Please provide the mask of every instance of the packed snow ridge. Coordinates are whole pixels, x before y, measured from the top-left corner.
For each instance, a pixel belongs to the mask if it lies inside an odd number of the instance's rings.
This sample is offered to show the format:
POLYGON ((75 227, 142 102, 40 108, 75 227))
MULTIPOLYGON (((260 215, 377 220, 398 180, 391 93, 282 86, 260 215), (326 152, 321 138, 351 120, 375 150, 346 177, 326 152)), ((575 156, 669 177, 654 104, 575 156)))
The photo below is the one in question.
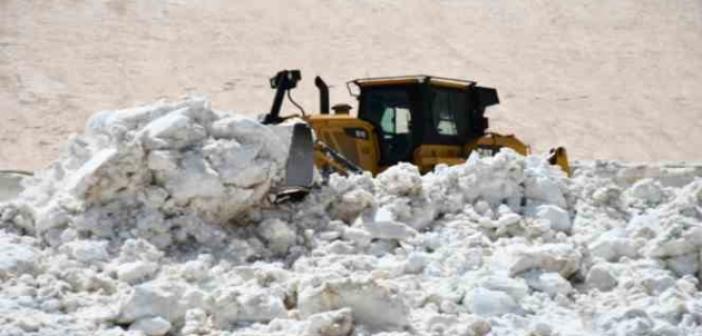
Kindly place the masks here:
POLYGON ((522 157, 507 149, 490 158, 471 157, 464 165, 437 167, 435 171, 421 176, 413 165, 399 164, 378 175, 332 176, 298 203, 274 204, 270 200, 282 178, 291 133, 289 126, 264 126, 248 118, 212 111, 205 100, 192 99, 176 104, 163 103, 126 110, 99 113, 91 119, 84 134, 71 139, 62 158, 33 179, 21 196, 0 206, 0 335, 492 335, 690 335, 702 333, 702 296, 699 289, 702 252, 702 170, 697 167, 638 167, 609 162, 581 163, 572 179, 537 156, 522 157))

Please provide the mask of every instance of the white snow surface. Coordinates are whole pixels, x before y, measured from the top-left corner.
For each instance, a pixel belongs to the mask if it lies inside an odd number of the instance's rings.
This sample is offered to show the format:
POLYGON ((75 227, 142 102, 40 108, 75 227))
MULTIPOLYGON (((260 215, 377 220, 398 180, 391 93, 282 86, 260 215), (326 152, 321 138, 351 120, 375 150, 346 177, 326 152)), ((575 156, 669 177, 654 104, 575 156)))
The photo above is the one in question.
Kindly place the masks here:
POLYGON ((281 180, 289 143, 290 128, 263 126, 251 119, 212 111, 205 100, 193 99, 178 103, 160 103, 127 110, 103 112, 93 116, 84 133, 71 139, 62 158, 32 180, 20 197, 0 206, 0 335, 545 335, 692 335, 702 333, 702 297, 700 290, 702 251, 702 172, 697 167, 641 167, 601 161, 579 163, 572 179, 537 156, 523 157, 507 149, 490 158, 470 157, 465 164, 439 167, 424 176, 411 164, 399 164, 378 175, 333 176, 298 203, 273 204, 269 198, 281 180))

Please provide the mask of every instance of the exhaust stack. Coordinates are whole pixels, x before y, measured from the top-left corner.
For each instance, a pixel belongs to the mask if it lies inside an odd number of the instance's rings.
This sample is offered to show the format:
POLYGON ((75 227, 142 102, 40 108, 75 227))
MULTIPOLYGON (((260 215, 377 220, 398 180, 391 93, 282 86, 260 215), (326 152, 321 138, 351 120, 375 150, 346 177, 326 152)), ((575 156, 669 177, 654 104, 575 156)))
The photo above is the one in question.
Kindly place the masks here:
POLYGON ((315 79, 315 86, 319 89, 320 109, 320 114, 329 114, 329 92, 327 84, 323 81, 321 77, 317 76, 315 79))

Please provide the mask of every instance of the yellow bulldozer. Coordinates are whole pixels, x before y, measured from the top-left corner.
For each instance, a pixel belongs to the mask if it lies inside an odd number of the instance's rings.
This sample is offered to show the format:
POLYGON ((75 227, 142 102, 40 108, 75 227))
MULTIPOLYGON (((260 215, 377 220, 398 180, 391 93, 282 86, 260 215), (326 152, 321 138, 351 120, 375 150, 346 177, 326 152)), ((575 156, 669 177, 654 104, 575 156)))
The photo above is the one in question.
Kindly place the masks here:
MULTIPOLYGON (((313 182, 313 164, 325 175, 334 172, 346 174, 368 171, 375 175, 400 162, 408 162, 417 166, 422 173, 430 171, 438 164, 461 164, 475 151, 482 155, 493 155, 506 146, 523 155, 530 154, 530 147, 514 136, 488 132, 488 120, 485 116, 485 108, 500 103, 496 89, 479 86, 473 81, 422 75, 358 79, 347 82, 348 92, 358 100, 358 107, 355 115, 351 113, 352 107, 346 104, 339 104, 329 107, 329 90, 327 85, 318 75, 314 80, 319 92, 319 114, 308 114, 292 99, 291 92, 302 78, 299 70, 282 70, 270 79, 270 85, 276 92, 270 112, 260 118, 263 124, 277 124, 297 116, 305 122, 295 124, 290 152, 286 168, 286 185, 305 189, 313 182), (301 113, 284 116, 280 114, 285 95, 301 113)), ((561 167, 566 174, 571 173, 565 148, 559 147, 551 150, 548 157, 550 163, 561 167)))

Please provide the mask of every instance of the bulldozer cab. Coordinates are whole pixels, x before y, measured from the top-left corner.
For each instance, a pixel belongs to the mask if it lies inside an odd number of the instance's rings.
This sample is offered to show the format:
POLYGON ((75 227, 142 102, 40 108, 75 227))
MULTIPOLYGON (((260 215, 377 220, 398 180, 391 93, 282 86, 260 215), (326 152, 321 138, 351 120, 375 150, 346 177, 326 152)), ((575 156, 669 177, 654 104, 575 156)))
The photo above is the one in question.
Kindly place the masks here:
POLYGON ((389 166, 399 162, 412 162, 414 151, 421 145, 462 145, 485 134, 487 127, 487 120, 484 116, 485 107, 499 103, 496 90, 477 86, 475 82, 428 76, 407 76, 390 78, 359 79, 348 83, 357 85, 359 105, 358 118, 372 124, 379 140, 381 166, 389 166))

